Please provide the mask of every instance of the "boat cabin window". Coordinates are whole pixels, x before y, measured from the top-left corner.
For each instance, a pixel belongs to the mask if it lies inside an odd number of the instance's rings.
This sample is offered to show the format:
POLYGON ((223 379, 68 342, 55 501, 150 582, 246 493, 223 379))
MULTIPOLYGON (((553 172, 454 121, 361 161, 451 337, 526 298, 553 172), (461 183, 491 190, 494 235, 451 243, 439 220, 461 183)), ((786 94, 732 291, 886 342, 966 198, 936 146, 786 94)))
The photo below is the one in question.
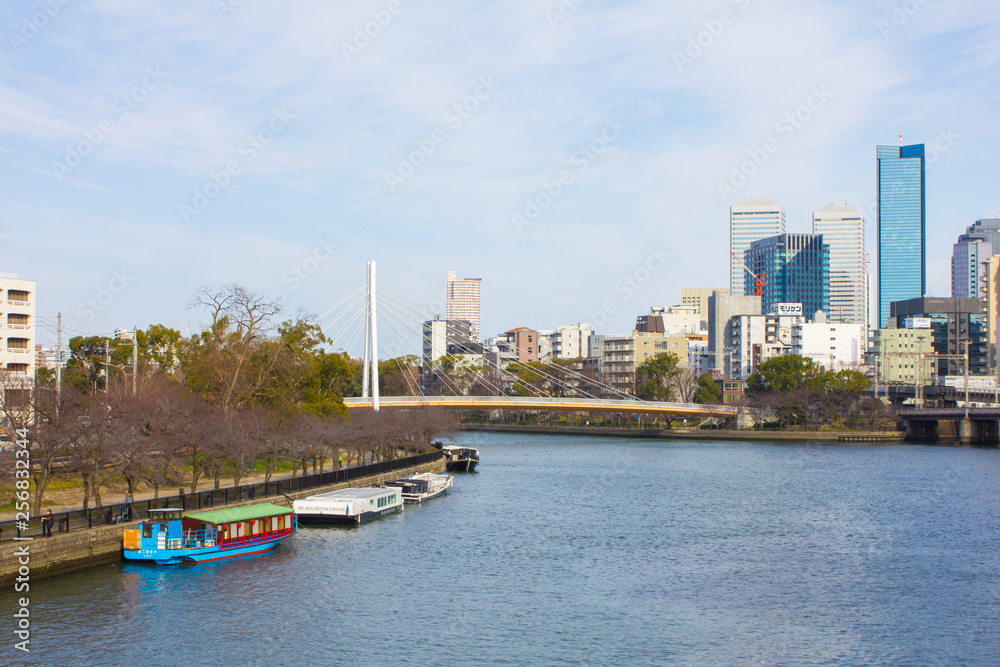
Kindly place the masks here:
POLYGON ((153 533, 153 524, 143 524, 142 528, 143 528, 142 536, 145 538, 151 538, 153 533))

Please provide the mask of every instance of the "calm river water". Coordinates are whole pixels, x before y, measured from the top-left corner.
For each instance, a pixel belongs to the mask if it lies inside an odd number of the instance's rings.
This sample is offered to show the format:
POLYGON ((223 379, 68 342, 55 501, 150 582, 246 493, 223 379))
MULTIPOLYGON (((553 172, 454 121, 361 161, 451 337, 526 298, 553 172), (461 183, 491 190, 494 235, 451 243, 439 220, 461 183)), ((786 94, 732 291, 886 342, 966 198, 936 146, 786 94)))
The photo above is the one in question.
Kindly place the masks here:
POLYGON ((269 555, 196 566, 154 567, 119 563, 31 585, 32 651, 27 657, 14 651, 10 625, 14 595, 8 588, 0 596, 6 646, 0 648, 0 664, 65 665, 633 665, 1000 665, 1000 451, 904 446, 887 447, 651 442, 610 439, 480 434, 466 434, 458 440, 481 448, 481 473, 458 476, 452 494, 358 528, 306 528, 269 555))

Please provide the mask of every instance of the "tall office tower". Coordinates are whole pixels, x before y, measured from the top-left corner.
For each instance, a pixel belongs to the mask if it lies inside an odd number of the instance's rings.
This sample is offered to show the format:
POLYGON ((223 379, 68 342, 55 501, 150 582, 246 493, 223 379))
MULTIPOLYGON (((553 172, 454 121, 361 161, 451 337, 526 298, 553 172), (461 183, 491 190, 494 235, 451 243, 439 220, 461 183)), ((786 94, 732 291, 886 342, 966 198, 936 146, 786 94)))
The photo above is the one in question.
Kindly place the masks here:
MULTIPOLYGON (((764 273, 766 278, 761 305, 765 313, 774 303, 802 303, 802 313, 811 320, 817 311, 830 312, 830 247, 825 243, 823 235, 805 234, 781 234, 753 242, 745 254, 745 264, 756 274, 764 273)), ((746 290, 750 290, 754 284, 754 278, 747 273, 746 290)))
POLYGON ((958 242, 969 239, 978 239, 989 241, 995 250, 993 251, 1000 253, 1000 218, 982 219, 978 220, 972 225, 967 228, 965 234, 959 237, 958 242))
POLYGON ((480 335, 480 292, 481 278, 457 280, 456 271, 449 271, 448 275, 446 295, 447 299, 446 315, 447 321, 464 320, 473 323, 473 340, 478 342, 480 335))
POLYGON ((745 291, 744 268, 740 262, 753 241, 785 233, 785 211, 770 198, 741 200, 737 205, 730 208, 730 262, 731 268, 730 295, 737 296, 748 294, 754 294, 754 290, 745 291))
POLYGON ((822 235, 824 244, 830 247, 829 285, 830 307, 828 322, 837 323, 865 324, 864 250, 865 246, 864 223, 862 212, 852 206, 846 205, 832 206, 823 207, 813 215, 813 235, 822 235))
POLYGON ((964 234, 953 247, 952 266, 952 278, 951 297, 956 298, 981 298, 984 290, 985 268, 984 263, 988 261, 994 254, 993 244, 989 241, 978 238, 969 238, 964 234))
POLYGON ((926 287, 925 153, 923 143, 906 146, 877 146, 876 155, 878 218, 878 327, 885 328, 890 316, 890 303, 923 297, 926 287))

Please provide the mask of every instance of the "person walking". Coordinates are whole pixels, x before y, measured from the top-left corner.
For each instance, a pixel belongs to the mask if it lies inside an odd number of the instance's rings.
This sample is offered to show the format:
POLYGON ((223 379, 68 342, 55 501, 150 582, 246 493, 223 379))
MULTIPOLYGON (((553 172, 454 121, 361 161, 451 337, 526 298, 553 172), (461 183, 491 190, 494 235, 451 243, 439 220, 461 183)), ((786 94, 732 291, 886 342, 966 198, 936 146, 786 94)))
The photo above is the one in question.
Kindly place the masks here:
POLYGON ((43 517, 42 523, 43 531, 43 536, 48 538, 52 538, 52 528, 54 520, 51 509, 49 509, 43 517))

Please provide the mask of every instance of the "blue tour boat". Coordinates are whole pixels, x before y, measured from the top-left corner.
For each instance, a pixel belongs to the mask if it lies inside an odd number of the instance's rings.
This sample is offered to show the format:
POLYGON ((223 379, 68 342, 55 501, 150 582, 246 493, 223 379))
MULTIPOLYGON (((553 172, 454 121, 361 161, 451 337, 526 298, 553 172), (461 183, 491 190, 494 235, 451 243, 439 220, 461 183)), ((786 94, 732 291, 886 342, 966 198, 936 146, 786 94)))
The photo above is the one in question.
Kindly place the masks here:
POLYGON ((131 560, 153 562, 159 564, 198 563, 259 553, 272 549, 282 540, 297 532, 297 518, 291 508, 270 504, 252 506, 203 512, 186 513, 176 508, 152 509, 148 519, 141 522, 139 529, 126 529, 123 536, 124 558, 131 560))

